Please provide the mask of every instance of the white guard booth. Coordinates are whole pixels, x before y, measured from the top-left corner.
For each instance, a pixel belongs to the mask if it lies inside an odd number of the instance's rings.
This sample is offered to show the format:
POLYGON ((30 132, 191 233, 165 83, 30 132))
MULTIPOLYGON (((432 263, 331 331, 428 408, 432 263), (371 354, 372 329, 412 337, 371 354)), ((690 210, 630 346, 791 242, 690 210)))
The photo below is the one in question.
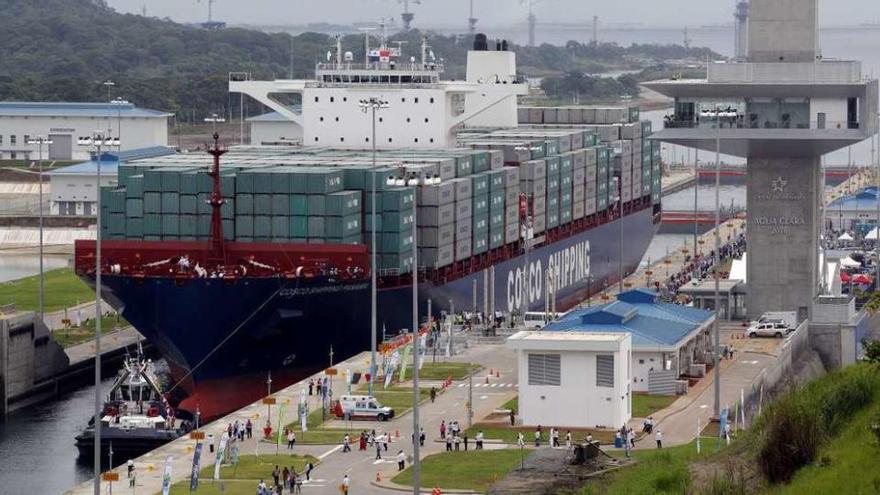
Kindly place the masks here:
POLYGON ((507 339, 506 345, 518 352, 519 415, 523 425, 541 425, 545 428, 553 427, 582 427, 619 428, 631 418, 631 333, 521 331, 507 339))

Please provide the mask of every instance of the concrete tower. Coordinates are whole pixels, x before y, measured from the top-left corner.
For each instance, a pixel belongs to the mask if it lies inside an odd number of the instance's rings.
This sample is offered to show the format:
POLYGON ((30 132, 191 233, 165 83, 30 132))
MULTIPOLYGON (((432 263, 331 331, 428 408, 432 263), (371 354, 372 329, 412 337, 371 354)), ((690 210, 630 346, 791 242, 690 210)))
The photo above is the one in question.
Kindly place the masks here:
POLYGON ((746 59, 748 47, 748 13, 749 5, 747 0, 736 0, 734 15, 735 23, 735 60, 742 61, 746 59))
POLYGON ((658 81, 644 85, 675 99, 675 113, 652 139, 729 155, 747 158, 748 255, 747 260, 747 312, 753 318, 767 311, 797 311, 800 319, 808 317, 819 286, 818 273, 823 181, 820 164, 822 155, 867 139, 877 132, 878 81, 863 79, 860 61, 825 61, 817 56, 817 0, 752 0, 749 4, 747 61, 736 63, 709 63, 707 80, 658 81))

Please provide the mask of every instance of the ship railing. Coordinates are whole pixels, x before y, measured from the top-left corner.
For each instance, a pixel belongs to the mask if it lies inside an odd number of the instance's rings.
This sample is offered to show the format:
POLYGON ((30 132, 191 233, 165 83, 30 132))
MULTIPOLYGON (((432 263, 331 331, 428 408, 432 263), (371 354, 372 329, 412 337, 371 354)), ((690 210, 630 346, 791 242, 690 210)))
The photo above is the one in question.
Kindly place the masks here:
MULTIPOLYGON (((856 121, 820 121, 816 120, 806 121, 783 119, 758 121, 760 120, 747 120, 744 115, 737 118, 722 121, 721 130, 732 129, 750 129, 798 130, 857 130, 861 128, 860 123, 856 121)), ((664 129, 717 129, 718 126, 714 119, 705 121, 684 119, 672 115, 664 117, 664 129)))

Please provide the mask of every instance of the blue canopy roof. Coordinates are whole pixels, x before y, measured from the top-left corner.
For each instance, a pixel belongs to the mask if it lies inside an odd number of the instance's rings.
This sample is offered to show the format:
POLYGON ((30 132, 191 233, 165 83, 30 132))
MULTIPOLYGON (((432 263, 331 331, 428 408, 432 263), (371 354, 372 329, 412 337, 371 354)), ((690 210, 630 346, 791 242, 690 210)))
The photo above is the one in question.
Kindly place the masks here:
POLYGON ((854 194, 841 197, 835 200, 826 207, 826 210, 832 210, 837 208, 847 210, 872 210, 876 209, 878 200, 878 190, 876 186, 870 186, 859 191, 854 194))
POLYGON ((714 313, 695 308, 657 301, 655 292, 647 289, 634 289, 619 294, 616 301, 598 306, 570 312, 560 319, 544 327, 544 331, 577 331, 590 332, 631 333, 634 350, 640 347, 676 347, 686 339, 692 332, 711 321, 714 313))

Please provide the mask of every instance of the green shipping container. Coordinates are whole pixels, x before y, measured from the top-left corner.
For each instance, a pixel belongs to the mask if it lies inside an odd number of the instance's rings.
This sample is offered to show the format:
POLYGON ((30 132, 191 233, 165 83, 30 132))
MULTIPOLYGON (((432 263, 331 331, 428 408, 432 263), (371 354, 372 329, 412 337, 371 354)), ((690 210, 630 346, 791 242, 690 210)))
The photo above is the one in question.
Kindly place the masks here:
POLYGON ((161 234, 165 239, 165 236, 175 236, 179 235, 179 215, 173 214, 167 214, 163 213, 161 217, 161 234))
MULTIPOLYGON (((274 215, 288 215, 290 210, 290 194, 272 194, 271 198, 272 204, 271 213, 274 215)), ((282 182, 281 180, 276 182, 282 182)))
POLYGON ((290 236, 290 221, 288 216, 283 216, 275 215, 271 217, 272 225, 272 236, 274 240, 287 240, 290 236))
POLYGON ((254 229, 254 237, 271 238, 271 217, 267 215, 258 215, 253 217, 254 229))
POLYGON ((342 217, 327 217, 325 224, 325 235, 329 238, 346 238, 358 235, 361 230, 361 218, 359 214, 355 214, 342 217))
POLYGON ((317 170, 307 174, 307 192, 310 194, 327 194, 341 191, 343 187, 343 175, 341 170, 317 170))
POLYGON ((128 238, 138 239, 143 238, 144 232, 144 220, 141 218, 127 218, 125 226, 125 237, 128 238))
POLYGON ((502 170, 493 170, 488 172, 490 185, 489 187, 491 193, 501 190, 505 190, 505 179, 506 171, 502 170))
POLYGON ((308 214, 311 216, 322 216, 326 214, 326 195, 307 195, 308 203, 308 214))
POLYGON ((325 237, 325 217, 307 216, 308 222, 308 237, 321 239, 325 237))
POLYGON ((180 213, 193 215, 198 214, 197 196, 193 194, 182 194, 180 197, 180 213))
POLYGON ((414 188, 410 187, 400 187, 391 189, 382 192, 382 211, 401 211, 412 210, 415 196, 414 188))
POLYGON ((144 205, 142 199, 127 199, 125 206, 125 213, 128 218, 142 218, 144 213, 144 205))
POLYGON ((158 236, 161 235, 162 223, 162 218, 160 214, 145 213, 143 227, 145 236, 150 235, 158 236))
POLYGON ((489 217, 487 212, 482 214, 474 214, 473 219, 472 229, 475 235, 478 233, 483 234, 488 232, 489 228, 489 217))
POLYGON ((119 183, 125 185, 126 195, 127 198, 136 198, 141 199, 144 195, 144 182, 143 175, 131 176, 123 182, 119 183))
POLYGON ((491 163, 491 158, 489 152, 477 152, 472 155, 473 171, 475 173, 485 172, 490 169, 491 163))
POLYGON ((225 220, 234 220, 235 214, 235 208, 234 199, 230 198, 226 198, 224 203, 221 206, 221 218, 225 220))
POLYGON ((251 194, 240 193, 236 195, 235 203, 236 209, 236 215, 252 215, 254 212, 254 196, 251 194))
POLYGON ((490 249, 495 249, 500 247, 504 245, 504 241, 505 233, 503 228, 499 231, 490 231, 489 246, 490 249))
POLYGON ((163 192, 161 195, 161 213, 178 214, 180 210, 179 198, 179 194, 174 192, 163 192))
POLYGON ((344 216, 361 213, 361 197, 362 193, 359 191, 343 191, 341 192, 333 193, 326 196, 325 209, 328 215, 335 216, 344 216))
POLYGON ((412 232, 393 233, 391 232, 383 232, 377 237, 381 238, 380 245, 380 252, 385 253, 403 253, 412 249, 413 239, 412 232))
POLYGON ((161 192, 162 188, 161 175, 159 169, 149 169, 144 171, 143 175, 144 177, 144 192, 161 192))
POLYGON ((236 186, 236 193, 246 193, 250 194, 254 193, 254 173, 242 172, 237 175, 235 180, 236 186))
POLYGON ((472 194, 473 196, 484 195, 488 193, 489 189, 489 185, 490 179, 489 175, 485 174, 476 174, 471 177, 472 194))
POLYGON ((269 215, 272 210, 272 196, 269 194, 263 194, 259 193, 252 196, 254 201, 253 208, 254 214, 263 215, 269 215))
POLYGON ((480 196, 474 196, 472 204, 473 214, 481 214, 488 213, 489 209, 489 199, 487 195, 482 195, 480 196))
MULTIPOLYGON (((412 211, 395 212, 383 212, 381 225, 382 229, 377 232, 391 232, 395 233, 412 231, 413 215, 412 211)), ((367 214, 366 220, 368 223, 371 217, 367 214)))
POLYGON ((179 235, 184 236, 190 237, 194 237, 197 235, 197 231, 198 215, 181 215, 179 218, 179 235))
POLYGON ((194 195, 200 193, 199 180, 199 172, 193 171, 189 172, 182 172, 179 179, 180 183, 180 193, 185 194, 194 195))
POLYGON ((304 238, 308 237, 308 218, 305 216, 293 216, 289 218, 289 233, 291 237, 296 238, 304 238))
POLYGON ((290 214, 296 216, 306 216, 309 214, 308 201, 308 196, 300 194, 295 194, 290 196, 290 214))
POLYGON ((212 212, 212 207, 210 204, 211 195, 208 193, 199 193, 197 197, 197 210, 200 215, 209 214, 212 212))

